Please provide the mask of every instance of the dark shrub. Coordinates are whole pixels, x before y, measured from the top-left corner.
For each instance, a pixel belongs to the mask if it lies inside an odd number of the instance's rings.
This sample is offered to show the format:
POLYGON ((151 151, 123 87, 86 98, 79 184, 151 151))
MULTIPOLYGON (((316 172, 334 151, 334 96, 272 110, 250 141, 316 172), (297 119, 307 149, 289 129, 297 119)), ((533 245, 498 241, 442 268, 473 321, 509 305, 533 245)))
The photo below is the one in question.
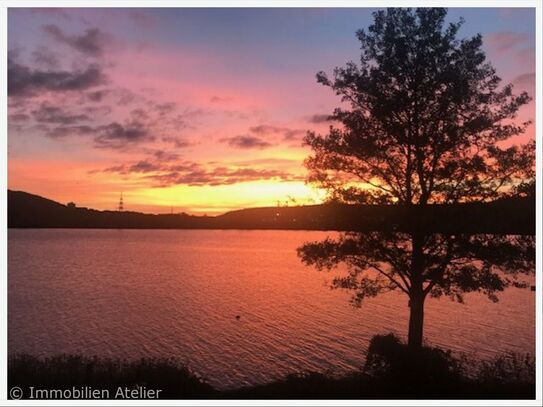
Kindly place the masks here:
POLYGON ((415 351, 409 349, 407 345, 403 343, 393 334, 374 336, 370 342, 364 371, 374 377, 394 379, 402 379, 406 381, 417 381, 421 379, 432 382, 447 381, 460 377, 461 373, 461 368, 459 362, 453 357, 449 351, 445 351, 438 348, 424 347, 415 351))
POLYGON ((200 398, 213 397, 215 391, 212 387, 196 376, 188 369, 173 359, 155 359, 151 358, 132 361, 117 359, 100 359, 96 357, 87 357, 76 355, 63 355, 44 358, 38 358, 24 354, 10 357, 8 363, 8 388, 16 386, 23 389, 23 393, 28 398, 30 386, 40 389, 69 389, 87 386, 101 390, 108 390, 112 398, 119 387, 132 389, 139 387, 150 389, 161 390, 159 398, 200 398))

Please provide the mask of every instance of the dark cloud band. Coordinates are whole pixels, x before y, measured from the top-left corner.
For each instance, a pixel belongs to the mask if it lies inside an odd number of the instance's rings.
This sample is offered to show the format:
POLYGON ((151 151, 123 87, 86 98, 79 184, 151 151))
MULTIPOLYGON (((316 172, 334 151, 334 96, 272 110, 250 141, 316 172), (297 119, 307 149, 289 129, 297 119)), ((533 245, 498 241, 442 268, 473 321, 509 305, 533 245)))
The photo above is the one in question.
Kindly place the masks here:
POLYGON ((64 33, 57 25, 50 24, 43 26, 43 30, 58 42, 62 43, 79 52, 94 57, 101 56, 104 52, 104 48, 107 43, 109 36, 97 28, 87 29, 84 34, 71 36, 64 33))
POLYGON ((104 83, 106 78, 100 66, 96 64, 92 64, 82 70, 67 71, 61 70, 45 70, 33 69, 17 62, 12 58, 8 57, 8 96, 32 96, 40 93, 47 92, 81 91, 89 89, 104 83))

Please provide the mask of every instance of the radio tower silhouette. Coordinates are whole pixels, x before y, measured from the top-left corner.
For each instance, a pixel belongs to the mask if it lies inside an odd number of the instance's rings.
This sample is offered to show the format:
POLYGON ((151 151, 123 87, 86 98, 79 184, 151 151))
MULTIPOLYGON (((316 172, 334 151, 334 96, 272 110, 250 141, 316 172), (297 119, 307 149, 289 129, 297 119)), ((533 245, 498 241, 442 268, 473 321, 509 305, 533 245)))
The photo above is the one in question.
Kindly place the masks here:
POLYGON ((124 211, 123 199, 123 195, 121 191, 121 193, 118 207, 118 211, 120 212, 124 211))

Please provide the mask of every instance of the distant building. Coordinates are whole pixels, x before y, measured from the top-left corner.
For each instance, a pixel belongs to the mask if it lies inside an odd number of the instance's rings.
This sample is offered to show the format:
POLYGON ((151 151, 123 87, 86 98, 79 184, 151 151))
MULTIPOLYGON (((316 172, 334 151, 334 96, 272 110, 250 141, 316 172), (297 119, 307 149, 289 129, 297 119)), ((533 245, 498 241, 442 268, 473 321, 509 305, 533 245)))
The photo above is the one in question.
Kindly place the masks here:
POLYGON ((76 208, 76 204, 73 202, 69 202, 67 205, 67 207, 72 209, 75 208, 76 208))

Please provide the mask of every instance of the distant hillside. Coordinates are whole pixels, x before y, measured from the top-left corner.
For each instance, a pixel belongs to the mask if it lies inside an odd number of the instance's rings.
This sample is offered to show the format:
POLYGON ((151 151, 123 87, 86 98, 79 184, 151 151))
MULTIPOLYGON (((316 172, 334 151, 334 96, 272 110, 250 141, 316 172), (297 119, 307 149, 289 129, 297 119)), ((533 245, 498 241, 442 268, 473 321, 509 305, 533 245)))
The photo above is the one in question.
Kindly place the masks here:
POLYGON ((8 228, 141 228, 174 229, 286 229, 364 231, 386 230, 407 231, 415 229, 439 233, 488 233, 511 234, 535 234, 535 200, 526 198, 520 199, 506 199, 490 203, 481 203, 450 205, 429 205, 425 207, 411 207, 396 205, 351 205, 329 204, 306 206, 255 208, 238 210, 214 217, 179 214, 155 215, 135 212, 101 211, 84 208, 70 207, 42 197, 24 192, 8 190, 8 228))

